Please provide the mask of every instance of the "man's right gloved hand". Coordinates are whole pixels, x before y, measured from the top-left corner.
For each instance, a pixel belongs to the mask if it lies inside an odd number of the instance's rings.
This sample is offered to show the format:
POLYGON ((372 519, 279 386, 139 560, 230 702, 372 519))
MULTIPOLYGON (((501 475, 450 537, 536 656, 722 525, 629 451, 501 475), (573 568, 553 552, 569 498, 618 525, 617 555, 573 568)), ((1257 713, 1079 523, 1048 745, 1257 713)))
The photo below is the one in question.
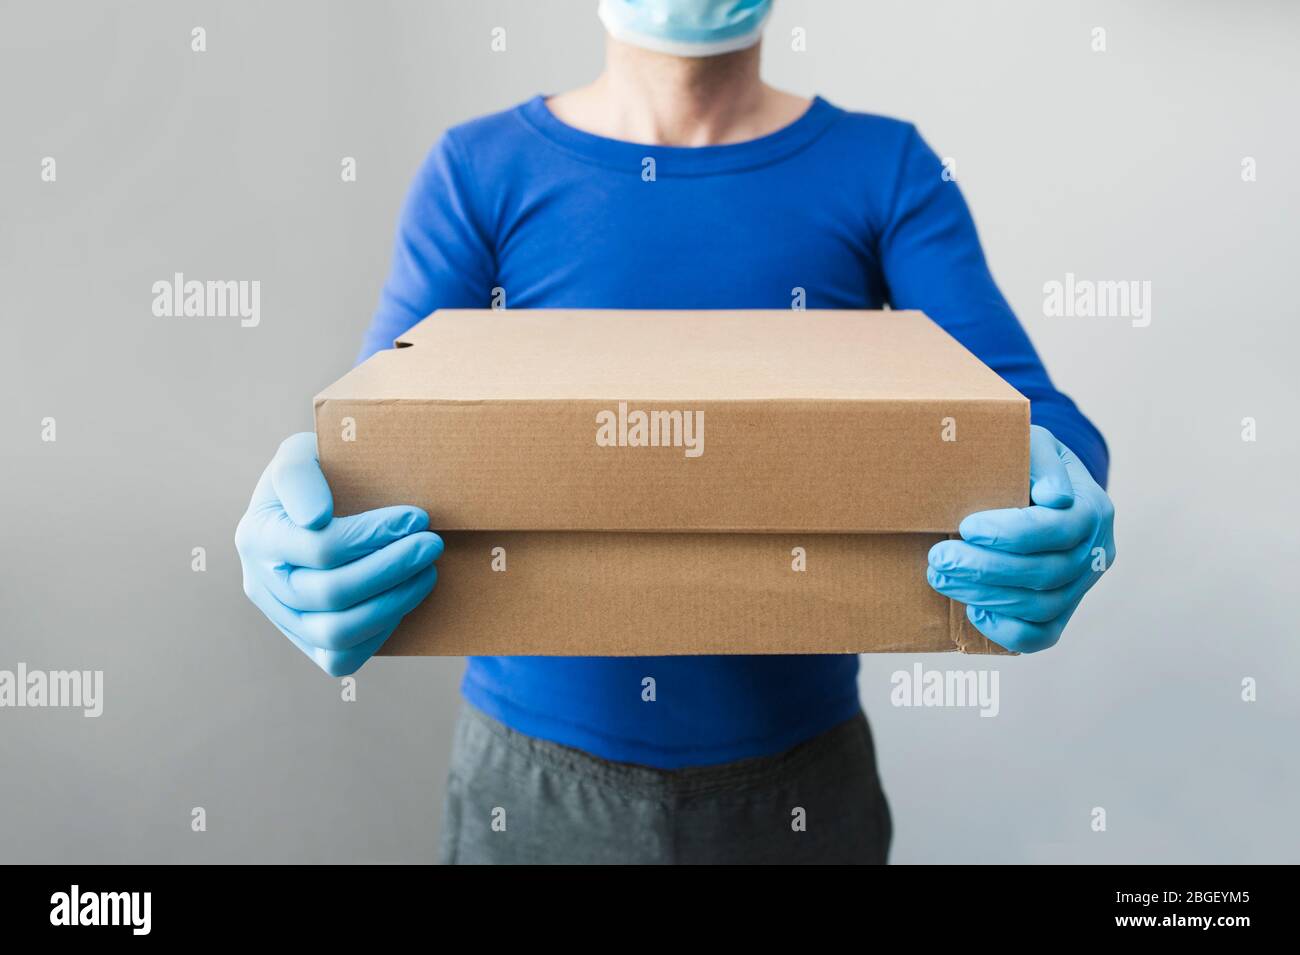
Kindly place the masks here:
POLYGON ((402 618, 426 597, 436 582, 435 561, 443 551, 442 538, 428 530, 428 514, 415 506, 392 506, 334 520, 332 495, 319 465, 315 433, 305 432, 286 438, 261 477, 235 535, 247 597, 298 647, 333 677, 353 673, 378 650, 402 618))

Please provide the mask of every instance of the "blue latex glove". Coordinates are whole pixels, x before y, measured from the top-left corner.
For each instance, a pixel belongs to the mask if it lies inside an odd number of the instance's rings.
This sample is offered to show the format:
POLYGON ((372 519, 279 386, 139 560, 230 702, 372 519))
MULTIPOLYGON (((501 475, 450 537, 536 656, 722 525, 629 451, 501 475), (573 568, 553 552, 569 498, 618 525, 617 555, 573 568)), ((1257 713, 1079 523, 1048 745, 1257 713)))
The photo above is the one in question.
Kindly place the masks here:
POLYGON ((243 567, 244 591, 252 602, 302 651, 328 673, 338 677, 354 672, 381 647, 402 618, 426 597, 436 582, 435 560, 442 554, 443 541, 428 529, 428 514, 414 506, 392 506, 334 520, 332 495, 319 465, 315 433, 305 432, 286 438, 262 475, 236 531, 235 542, 243 567))
POLYGON ((1033 652, 1054 646, 1080 601, 1114 560, 1113 503, 1075 455, 1043 427, 1032 426, 1030 444, 1031 506, 978 512, 967 516, 958 527, 962 540, 942 541, 930 549, 927 579, 937 592, 967 605, 967 617, 989 639, 1012 651, 1033 652))

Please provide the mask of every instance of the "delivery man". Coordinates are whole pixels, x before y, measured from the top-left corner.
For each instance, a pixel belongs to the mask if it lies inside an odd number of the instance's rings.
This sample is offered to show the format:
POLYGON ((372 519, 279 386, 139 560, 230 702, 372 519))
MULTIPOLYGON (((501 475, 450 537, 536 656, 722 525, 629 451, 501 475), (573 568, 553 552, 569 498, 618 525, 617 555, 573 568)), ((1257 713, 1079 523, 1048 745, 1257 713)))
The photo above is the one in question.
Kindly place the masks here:
MULTIPOLYGON (((912 125, 776 90, 759 79, 759 41, 771 0, 601 0, 598 11, 608 33, 606 69, 592 84, 447 130, 420 168, 400 216, 392 268, 359 356, 365 358, 436 309, 492 306, 637 309, 781 308, 874 309, 883 305, 924 311, 1032 401, 1031 507, 971 514, 960 526, 961 539, 936 544, 925 571, 934 589, 965 604, 972 625, 1003 647, 1027 653, 1054 646, 1081 599, 1114 558, 1107 449, 1098 431, 1051 382, 1028 338, 993 281, 960 190, 912 125)), ((855 655, 632 658, 470 658, 446 794, 442 855, 447 862, 884 862, 892 828, 858 694, 855 655), (642 679, 656 678, 656 702, 642 700, 642 679)), ((295 645, 333 676, 355 672, 382 644, 406 613, 432 594, 441 542, 421 509, 401 505, 337 519, 317 460, 314 434, 286 439, 260 479, 236 536, 248 596, 295 645)))

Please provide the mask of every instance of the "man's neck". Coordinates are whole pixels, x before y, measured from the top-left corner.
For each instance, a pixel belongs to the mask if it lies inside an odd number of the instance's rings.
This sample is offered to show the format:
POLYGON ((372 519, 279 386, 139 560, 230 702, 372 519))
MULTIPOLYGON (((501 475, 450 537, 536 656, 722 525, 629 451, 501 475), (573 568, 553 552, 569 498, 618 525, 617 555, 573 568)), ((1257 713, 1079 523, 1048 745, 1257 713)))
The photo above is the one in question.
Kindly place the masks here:
POLYGON ((695 59, 659 54, 611 39, 607 41, 606 69, 592 84, 551 98, 547 104, 558 119, 579 129, 610 138, 653 145, 704 146, 741 142, 761 137, 792 123, 808 108, 809 100, 768 87, 759 76, 759 46, 729 54, 695 59))

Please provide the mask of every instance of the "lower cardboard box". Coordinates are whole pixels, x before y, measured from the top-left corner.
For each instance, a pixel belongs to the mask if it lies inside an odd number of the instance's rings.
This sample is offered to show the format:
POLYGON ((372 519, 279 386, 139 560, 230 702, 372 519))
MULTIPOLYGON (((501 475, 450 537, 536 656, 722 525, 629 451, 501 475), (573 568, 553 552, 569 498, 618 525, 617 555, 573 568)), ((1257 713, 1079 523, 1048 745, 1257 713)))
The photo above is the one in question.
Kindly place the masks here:
POLYGON ((742 534, 519 531, 447 533, 435 592, 407 617, 379 652, 385 655, 537 655, 578 656, 918 652, 1006 653, 970 626, 963 607, 935 593, 925 580, 926 553, 942 534, 742 534))

